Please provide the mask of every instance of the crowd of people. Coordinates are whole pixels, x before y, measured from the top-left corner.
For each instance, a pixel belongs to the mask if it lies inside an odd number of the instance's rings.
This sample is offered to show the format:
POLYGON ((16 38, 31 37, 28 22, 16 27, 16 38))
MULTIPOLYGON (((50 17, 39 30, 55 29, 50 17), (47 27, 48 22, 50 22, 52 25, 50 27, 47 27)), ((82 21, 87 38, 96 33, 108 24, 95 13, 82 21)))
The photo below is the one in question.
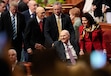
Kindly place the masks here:
MULTIPOLYGON (((55 2, 52 6, 53 13, 49 16, 46 16, 45 12, 46 12, 45 8, 41 6, 39 6, 35 0, 21 0, 23 1, 15 0, 16 1, 10 0, 3 0, 1 1, 0 2, 0 32, 6 35, 6 37, 5 35, 6 41, 4 41, 4 43, 0 40, 4 46, 0 51, 4 51, 5 50, 6 55, 5 53, 6 60, 8 59, 9 64, 6 65, 10 67, 8 68, 6 67, 8 72, 12 71, 13 75, 16 76, 19 74, 26 76, 27 71, 26 67, 22 61, 21 60, 22 54, 25 62, 31 62, 30 67, 31 72, 32 76, 37 76, 35 75, 44 76, 58 76, 71 76, 75 75, 76 76, 80 76, 83 72, 85 76, 87 76, 92 75, 90 76, 103 75, 98 72, 104 72, 103 76, 107 76, 105 75, 111 76, 110 72, 110 68, 108 68, 110 65, 106 63, 103 67, 96 70, 95 70, 91 67, 90 60, 90 54, 95 51, 98 51, 105 55, 107 54, 106 46, 103 37, 103 32, 98 22, 102 22, 105 15, 103 17, 103 13, 106 13, 106 19, 107 23, 111 22, 109 18, 111 13, 109 3, 111 3, 110 0, 91 0, 93 1, 87 0, 85 2, 85 4, 82 13, 79 8, 75 7, 69 10, 69 14, 64 14, 62 11, 62 4, 59 2, 55 2), (91 1, 90 6, 87 11, 87 1, 91 1), (81 12, 82 16, 80 17, 81 12), (22 53, 20 52, 25 51, 22 53)), ((4 62, 3 60, 2 59, 0 60, 4 62)))

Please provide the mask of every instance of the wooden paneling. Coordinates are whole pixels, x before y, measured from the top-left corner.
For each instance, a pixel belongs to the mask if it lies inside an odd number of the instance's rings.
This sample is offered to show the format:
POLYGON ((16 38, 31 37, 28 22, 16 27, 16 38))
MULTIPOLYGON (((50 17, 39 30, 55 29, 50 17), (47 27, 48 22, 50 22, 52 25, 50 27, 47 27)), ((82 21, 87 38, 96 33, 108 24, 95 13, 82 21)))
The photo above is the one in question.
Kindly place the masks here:
MULTIPOLYGON (((69 9, 74 8, 72 7, 76 7, 80 8, 81 11, 82 9, 84 4, 84 0, 66 0, 66 4, 62 4, 63 12, 63 13, 68 14, 69 13, 69 9)), ((46 11, 46 16, 48 16, 52 14, 53 10, 52 11, 52 6, 50 5, 51 6, 47 6, 45 7, 46 11)))

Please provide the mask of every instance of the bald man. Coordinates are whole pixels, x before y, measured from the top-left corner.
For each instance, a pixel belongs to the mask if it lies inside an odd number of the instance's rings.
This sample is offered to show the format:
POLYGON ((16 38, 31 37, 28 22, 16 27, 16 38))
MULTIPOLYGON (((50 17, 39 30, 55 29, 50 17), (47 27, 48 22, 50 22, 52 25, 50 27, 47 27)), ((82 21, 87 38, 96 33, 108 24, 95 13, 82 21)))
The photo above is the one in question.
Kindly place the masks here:
POLYGON ((12 66, 12 72, 14 70, 15 66, 16 65, 18 61, 17 60, 17 53, 15 49, 9 49, 8 51, 9 61, 11 62, 12 66))
POLYGON ((9 60, 11 64, 12 68, 12 70, 13 74, 20 73, 19 75, 25 74, 26 69, 23 63, 19 62, 18 63, 17 57, 17 53, 15 49, 9 49, 8 52, 9 60))
POLYGON ((29 9, 21 13, 25 16, 26 25, 27 23, 28 22, 30 18, 34 18, 36 15, 35 14, 37 6, 37 4, 35 0, 30 0, 27 5, 28 5, 28 7, 29 9))
POLYGON ((56 50, 58 54, 58 55, 62 61, 66 61, 67 63, 71 63, 71 61, 70 57, 68 53, 68 50, 67 45, 69 47, 74 58, 75 59, 77 59, 78 53, 79 51, 79 47, 75 44, 77 43, 73 44, 71 43, 70 40, 70 33, 66 30, 62 30, 60 34, 60 40, 59 41, 55 41, 53 46, 56 50))
POLYGON ((45 42, 44 33, 43 34, 44 30, 43 27, 44 29, 45 15, 45 9, 42 7, 37 7, 36 12, 36 18, 30 19, 30 21, 29 21, 26 29, 25 30, 25 46, 29 55, 32 54, 34 49, 40 49, 44 48, 44 40, 45 42), (42 23, 42 27, 41 25, 42 23))

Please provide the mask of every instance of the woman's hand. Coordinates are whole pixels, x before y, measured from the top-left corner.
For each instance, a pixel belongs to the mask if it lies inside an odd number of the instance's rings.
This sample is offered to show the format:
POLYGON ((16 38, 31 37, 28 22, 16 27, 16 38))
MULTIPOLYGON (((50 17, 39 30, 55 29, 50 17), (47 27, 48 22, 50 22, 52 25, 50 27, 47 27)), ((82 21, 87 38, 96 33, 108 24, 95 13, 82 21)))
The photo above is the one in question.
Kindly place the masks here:
POLYGON ((79 53, 79 55, 84 55, 83 49, 81 49, 79 53))

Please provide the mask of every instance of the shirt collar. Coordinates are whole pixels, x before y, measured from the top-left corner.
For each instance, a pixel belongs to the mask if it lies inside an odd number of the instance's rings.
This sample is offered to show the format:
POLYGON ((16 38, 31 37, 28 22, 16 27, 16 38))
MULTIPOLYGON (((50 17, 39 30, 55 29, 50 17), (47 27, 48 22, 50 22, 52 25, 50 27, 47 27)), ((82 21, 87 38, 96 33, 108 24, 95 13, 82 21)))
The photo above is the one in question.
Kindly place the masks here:
POLYGON ((66 45, 70 46, 71 44, 69 39, 67 45, 66 43, 62 43, 66 46, 66 45))
POLYGON ((44 21, 42 20, 39 18, 38 17, 38 16, 36 16, 38 23, 41 21, 44 21))
MULTIPOLYGON (((9 11, 11 18, 13 15, 11 11, 10 11, 9 11)), ((16 17, 16 14, 15 15, 16 17)))
MULTIPOLYGON (((58 16, 55 14, 56 19, 58 19, 58 16)), ((61 15, 60 13, 60 17, 61 19, 61 15)))
POLYGON ((29 11, 30 15, 33 14, 29 8, 29 11))

